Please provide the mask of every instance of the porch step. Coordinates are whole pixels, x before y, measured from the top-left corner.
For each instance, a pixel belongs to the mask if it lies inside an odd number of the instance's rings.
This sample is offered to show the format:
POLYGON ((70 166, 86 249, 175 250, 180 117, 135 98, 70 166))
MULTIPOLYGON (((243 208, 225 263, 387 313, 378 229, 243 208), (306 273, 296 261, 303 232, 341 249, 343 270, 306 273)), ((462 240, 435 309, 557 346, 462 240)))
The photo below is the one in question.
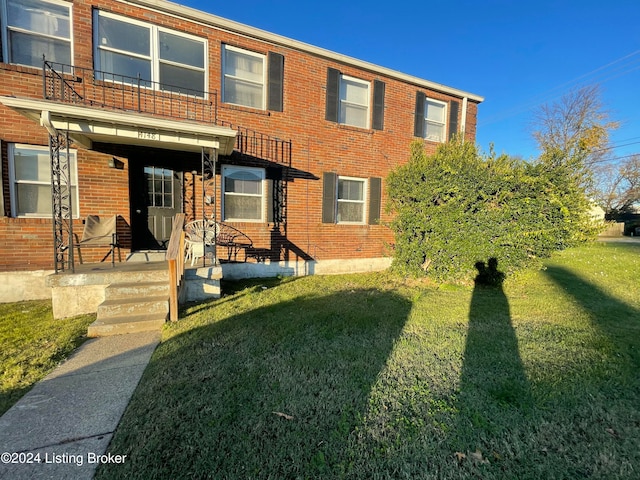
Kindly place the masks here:
POLYGON ((167 298, 169 297, 169 287, 168 282, 147 281, 145 282, 126 282, 109 285, 105 290, 105 299, 108 300, 123 299, 146 296, 151 296, 155 297, 160 296, 167 298))
POLYGON ((160 330, 166 321, 166 315, 162 317, 151 315, 137 315, 133 316, 112 317, 102 320, 98 319, 89 326, 87 333, 88 337, 94 337, 116 335, 142 332, 147 331, 160 330))
POLYGON ((97 320, 89 326, 87 335, 90 337, 125 334, 153 330, 159 330, 166 321, 169 311, 169 289, 168 282, 148 281, 124 281, 109 285, 105 290, 105 299, 97 308, 97 320))
POLYGON ((143 315, 167 315, 169 310, 167 296, 154 297, 140 296, 142 297, 120 298, 106 300, 98 306, 97 319, 104 318, 143 315))

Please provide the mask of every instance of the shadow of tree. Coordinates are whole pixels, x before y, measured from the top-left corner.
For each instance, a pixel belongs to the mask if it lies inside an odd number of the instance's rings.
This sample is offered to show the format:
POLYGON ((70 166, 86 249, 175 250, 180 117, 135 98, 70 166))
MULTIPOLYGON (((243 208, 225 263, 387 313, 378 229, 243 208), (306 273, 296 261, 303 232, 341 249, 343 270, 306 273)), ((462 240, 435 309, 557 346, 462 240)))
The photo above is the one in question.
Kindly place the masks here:
POLYGON ((268 305, 190 330, 170 339, 159 346, 112 442, 111 451, 128 455, 126 465, 104 466, 100 472, 101 478, 129 478, 143 465, 145 478, 184 478, 192 474, 202 478, 336 478, 349 469, 348 444, 350 436, 366 407, 369 392, 390 353, 410 311, 410 302, 394 292, 363 288, 318 296, 304 296, 268 305))

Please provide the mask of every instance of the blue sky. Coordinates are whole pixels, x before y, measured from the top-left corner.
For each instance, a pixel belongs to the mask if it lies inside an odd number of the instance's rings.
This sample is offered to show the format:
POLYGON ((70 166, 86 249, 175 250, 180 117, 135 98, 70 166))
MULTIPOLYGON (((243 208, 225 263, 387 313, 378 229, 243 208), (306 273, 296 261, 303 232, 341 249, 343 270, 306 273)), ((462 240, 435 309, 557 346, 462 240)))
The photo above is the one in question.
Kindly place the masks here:
POLYGON ((479 107, 477 142, 485 152, 493 142, 496 151, 529 158, 538 155, 528 130, 535 106, 551 101, 581 85, 600 83, 604 102, 614 119, 623 125, 613 134, 614 158, 640 152, 640 0, 533 0, 437 0, 378 2, 356 0, 344 1, 303 2, 299 0, 223 2, 196 0, 178 0, 182 4, 290 38, 483 96, 485 100, 479 107))

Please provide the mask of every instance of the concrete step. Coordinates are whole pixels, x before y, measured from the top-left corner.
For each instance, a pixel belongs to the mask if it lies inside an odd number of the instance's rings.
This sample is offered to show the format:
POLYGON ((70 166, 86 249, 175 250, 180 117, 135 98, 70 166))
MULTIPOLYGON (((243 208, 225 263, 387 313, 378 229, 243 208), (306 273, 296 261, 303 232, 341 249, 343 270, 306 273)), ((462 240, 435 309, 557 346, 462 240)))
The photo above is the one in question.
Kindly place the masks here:
POLYGON ((149 297, 147 296, 156 297, 161 296, 167 298, 169 297, 169 286, 168 281, 162 281, 158 282, 130 282, 113 284, 108 286, 105 290, 105 300, 123 299, 149 297))
POLYGON ((119 298, 106 300, 98 306, 97 314, 97 318, 101 320, 113 317, 128 317, 140 315, 146 315, 167 316, 169 309, 168 296, 141 296, 139 297, 119 298))
POLYGON ((159 331, 166 321, 167 315, 161 316, 162 315, 140 315, 117 317, 113 317, 102 319, 98 319, 89 326, 87 334, 88 337, 95 337, 117 335, 150 331, 159 331))

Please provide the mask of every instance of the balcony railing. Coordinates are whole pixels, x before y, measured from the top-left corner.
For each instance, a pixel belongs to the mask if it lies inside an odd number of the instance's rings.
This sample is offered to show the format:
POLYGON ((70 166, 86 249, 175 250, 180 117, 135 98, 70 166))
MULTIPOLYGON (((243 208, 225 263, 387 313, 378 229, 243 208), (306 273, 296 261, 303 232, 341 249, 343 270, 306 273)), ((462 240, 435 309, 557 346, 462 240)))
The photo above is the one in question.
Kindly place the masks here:
POLYGON ((142 79, 140 76, 133 77, 53 62, 44 60, 43 77, 43 93, 45 99, 103 108, 149 114, 170 118, 216 124, 217 118, 217 93, 195 90, 142 79))
POLYGON ((291 140, 284 140, 224 121, 218 121, 217 92, 207 92, 183 88, 133 77, 48 61, 45 58, 43 70, 43 94, 45 99, 100 108, 148 114, 182 120, 188 120, 228 127, 237 131, 235 150, 243 154, 286 165, 291 165, 291 140))

